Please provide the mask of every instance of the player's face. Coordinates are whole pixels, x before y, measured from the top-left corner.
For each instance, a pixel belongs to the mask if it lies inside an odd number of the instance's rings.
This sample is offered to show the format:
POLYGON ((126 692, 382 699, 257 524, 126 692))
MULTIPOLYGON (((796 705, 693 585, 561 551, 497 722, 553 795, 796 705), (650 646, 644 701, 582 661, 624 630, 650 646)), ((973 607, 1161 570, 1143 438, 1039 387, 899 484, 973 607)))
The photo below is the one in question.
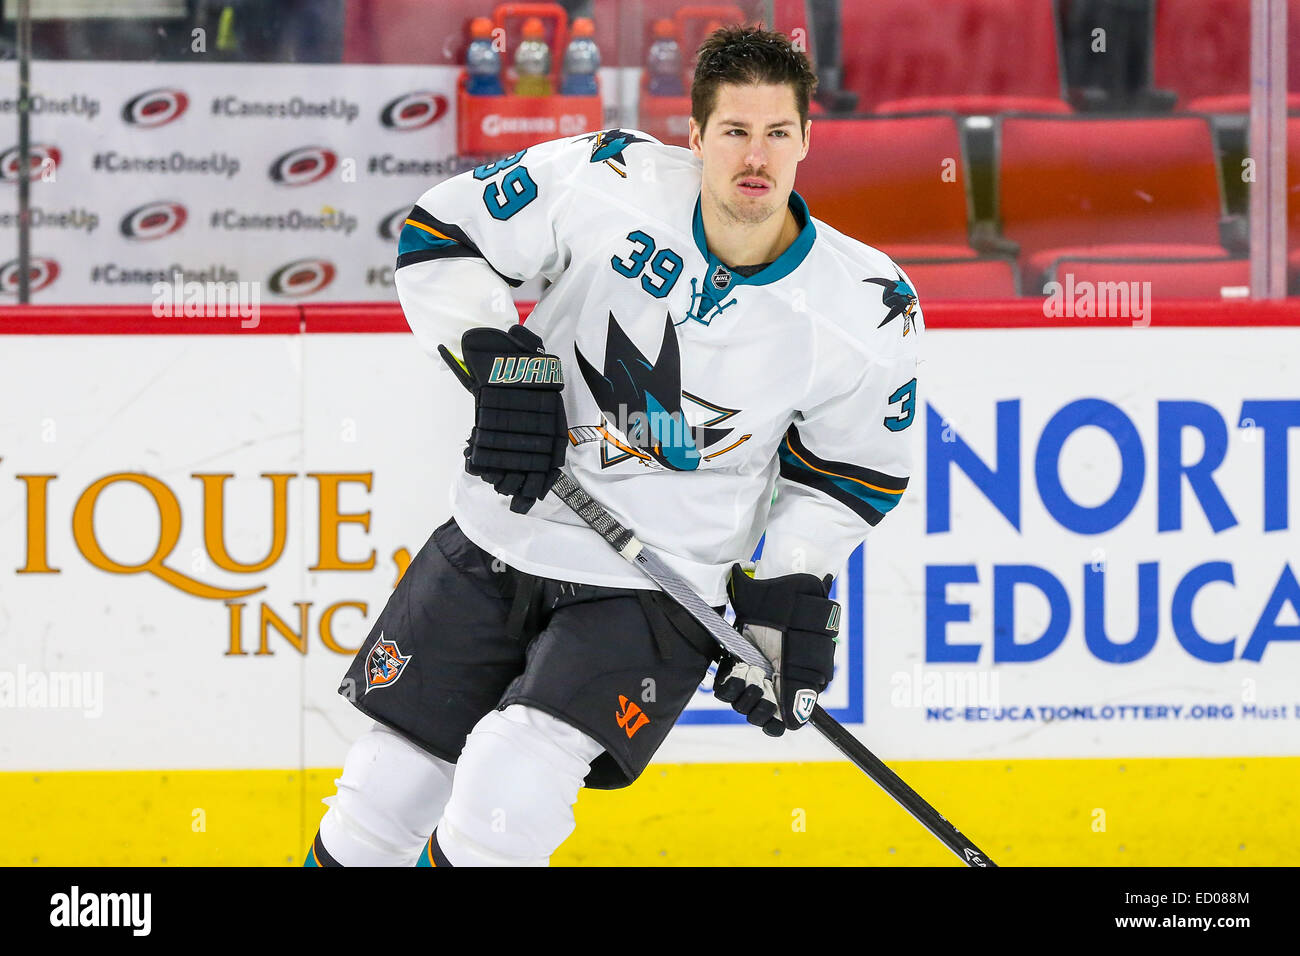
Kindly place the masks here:
POLYGON ((784 212, 794 185, 797 164, 808 152, 810 122, 801 130, 793 88, 787 85, 723 85, 718 88, 714 107, 702 132, 691 117, 689 146, 702 160, 702 189, 706 200, 732 221, 756 225, 784 212))

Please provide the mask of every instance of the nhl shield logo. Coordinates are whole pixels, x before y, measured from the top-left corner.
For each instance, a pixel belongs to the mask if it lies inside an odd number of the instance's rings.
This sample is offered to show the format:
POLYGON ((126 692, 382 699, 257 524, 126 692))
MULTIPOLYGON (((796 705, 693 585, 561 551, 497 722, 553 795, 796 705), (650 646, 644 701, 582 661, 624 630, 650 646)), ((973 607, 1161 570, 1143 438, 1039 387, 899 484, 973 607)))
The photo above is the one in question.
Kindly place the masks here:
POLYGON ((380 637, 367 655, 366 666, 366 693, 375 688, 390 686, 398 680, 412 656, 402 655, 395 641, 385 639, 382 630, 380 637))
POLYGON ((732 274, 724 266, 719 265, 712 274, 710 282, 717 291, 725 290, 729 285, 732 279, 732 274))

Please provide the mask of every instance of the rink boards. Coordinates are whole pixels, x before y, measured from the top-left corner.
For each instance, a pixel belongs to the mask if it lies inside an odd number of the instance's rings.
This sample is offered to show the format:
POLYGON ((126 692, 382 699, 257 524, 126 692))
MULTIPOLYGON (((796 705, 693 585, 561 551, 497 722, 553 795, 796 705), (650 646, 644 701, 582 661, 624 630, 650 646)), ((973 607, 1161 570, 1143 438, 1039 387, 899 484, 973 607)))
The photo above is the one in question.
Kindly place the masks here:
MULTIPOLYGON (((1187 327, 955 328, 934 310, 913 425, 917 464, 908 492, 836 581, 848 626, 824 705, 976 840, 1026 862, 1296 862, 1300 840, 1278 822, 1293 818, 1300 697, 1300 559, 1295 529, 1300 441, 1300 329, 1187 327), (1178 820, 1201 820, 1202 844, 1179 847, 1178 820)), ((318 331, 289 309, 254 328, 204 336, 122 321, 138 334, 16 334, 0 337, 0 770, 0 805, 58 810, 0 838, 0 862, 285 862, 313 829, 347 745, 367 725, 334 688, 409 558, 443 519, 471 402, 407 334, 318 331), (171 808, 146 838, 132 808, 171 808)), ((706 856, 708 821, 747 819, 762 836, 744 862, 942 862, 945 852, 810 730, 773 741, 734 721, 703 689, 645 777, 625 793, 582 795, 578 831, 556 862, 741 862, 706 856)))

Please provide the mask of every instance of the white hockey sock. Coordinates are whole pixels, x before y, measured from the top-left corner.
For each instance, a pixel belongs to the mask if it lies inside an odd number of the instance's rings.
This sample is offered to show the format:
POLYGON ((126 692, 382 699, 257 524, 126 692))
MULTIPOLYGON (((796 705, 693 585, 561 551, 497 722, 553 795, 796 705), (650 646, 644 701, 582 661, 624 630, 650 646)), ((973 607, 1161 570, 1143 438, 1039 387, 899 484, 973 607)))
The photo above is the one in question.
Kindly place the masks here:
POLYGON ((604 749, 592 738, 563 721, 526 705, 510 705, 502 711, 489 712, 474 728, 459 759, 452 794, 436 830, 438 848, 452 866, 547 866, 552 853, 570 836, 575 825, 572 808, 591 763, 604 749))
POLYGON ((329 856, 343 866, 413 866, 450 796, 455 765, 433 756, 379 723, 353 743, 347 755, 342 776, 336 780, 337 794, 324 800, 329 808, 320 823, 320 838, 329 856))

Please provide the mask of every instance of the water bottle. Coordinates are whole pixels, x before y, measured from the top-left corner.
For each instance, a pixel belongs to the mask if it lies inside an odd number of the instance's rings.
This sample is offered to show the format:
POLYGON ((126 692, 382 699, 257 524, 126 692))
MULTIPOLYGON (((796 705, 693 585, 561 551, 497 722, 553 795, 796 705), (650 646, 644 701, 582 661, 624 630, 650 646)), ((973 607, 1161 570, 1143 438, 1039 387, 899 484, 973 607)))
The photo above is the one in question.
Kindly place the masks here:
POLYGON ((493 44, 492 35, 493 23, 488 17, 478 17, 471 22, 471 35, 472 39, 467 52, 467 80, 466 89, 469 94, 480 96, 496 96, 505 95, 500 77, 501 65, 500 56, 493 44))
POLYGON ((573 96, 597 96, 596 72, 600 64, 600 54, 594 39, 594 24, 590 18, 576 18, 573 24, 573 37, 568 45, 563 62, 562 94, 573 96))
POLYGON ((682 78, 682 57, 680 48, 675 38, 674 26, 671 20, 663 19, 656 22, 654 26, 655 39, 649 50, 647 65, 649 76, 648 90, 651 96, 681 96, 685 94, 682 78))
POLYGON ((531 17, 526 20, 522 28, 523 40, 516 49, 514 64, 517 77, 514 93, 523 96, 550 96, 553 92, 550 77, 551 57, 549 48, 545 40, 544 26, 539 18, 531 17))

